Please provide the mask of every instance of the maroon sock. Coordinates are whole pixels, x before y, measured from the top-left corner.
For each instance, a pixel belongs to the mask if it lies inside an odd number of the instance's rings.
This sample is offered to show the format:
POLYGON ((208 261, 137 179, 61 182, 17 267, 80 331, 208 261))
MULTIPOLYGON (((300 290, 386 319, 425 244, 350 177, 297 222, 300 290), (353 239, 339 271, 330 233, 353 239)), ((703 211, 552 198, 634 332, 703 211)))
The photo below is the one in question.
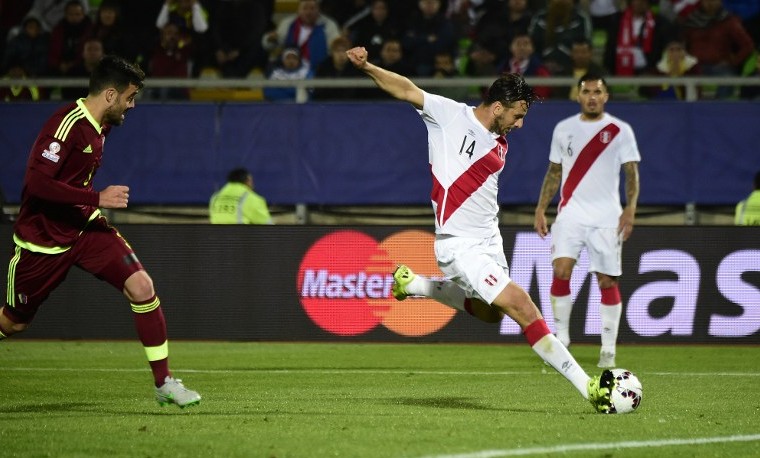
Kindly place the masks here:
POLYGON ((168 365, 167 331, 164 316, 160 307, 160 302, 156 296, 144 302, 132 304, 134 318, 138 335, 141 342, 146 349, 146 353, 148 357, 150 366, 154 377, 155 385, 158 387, 164 384, 165 378, 171 375, 168 365), (150 310, 142 313, 136 310, 145 310, 150 310), (164 355, 162 358, 155 355, 164 355))

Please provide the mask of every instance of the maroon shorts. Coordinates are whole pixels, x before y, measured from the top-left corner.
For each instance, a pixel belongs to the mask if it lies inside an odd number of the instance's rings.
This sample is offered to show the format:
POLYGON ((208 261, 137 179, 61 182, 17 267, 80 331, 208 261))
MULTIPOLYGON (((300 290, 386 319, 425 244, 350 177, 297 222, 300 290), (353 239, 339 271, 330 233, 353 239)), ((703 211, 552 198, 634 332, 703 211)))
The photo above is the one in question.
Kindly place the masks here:
POLYGON ((121 292, 126 281, 133 273, 144 269, 131 247, 114 227, 97 227, 86 230, 70 249, 60 254, 46 254, 34 252, 15 246, 14 254, 9 264, 8 287, 4 314, 15 323, 27 323, 31 322, 40 306, 53 290, 63 282, 72 266, 76 266, 111 284, 121 292))

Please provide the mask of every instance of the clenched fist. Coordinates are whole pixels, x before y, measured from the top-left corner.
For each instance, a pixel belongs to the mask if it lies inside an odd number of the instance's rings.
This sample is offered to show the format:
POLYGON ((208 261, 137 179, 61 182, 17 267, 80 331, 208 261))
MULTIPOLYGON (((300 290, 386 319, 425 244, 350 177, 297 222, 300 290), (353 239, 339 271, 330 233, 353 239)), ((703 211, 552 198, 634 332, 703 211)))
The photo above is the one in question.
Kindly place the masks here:
POLYGON ((368 54, 367 50, 363 47, 355 47, 346 51, 347 57, 356 68, 361 69, 367 64, 368 54))

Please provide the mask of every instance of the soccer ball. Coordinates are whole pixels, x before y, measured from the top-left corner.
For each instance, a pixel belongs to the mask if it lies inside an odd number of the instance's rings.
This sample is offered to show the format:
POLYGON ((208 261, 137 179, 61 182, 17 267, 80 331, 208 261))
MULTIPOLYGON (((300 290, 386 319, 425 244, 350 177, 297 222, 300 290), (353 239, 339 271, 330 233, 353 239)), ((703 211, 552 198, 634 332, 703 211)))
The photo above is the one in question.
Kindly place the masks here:
POLYGON ((629 370, 620 368, 610 370, 613 375, 613 385, 611 388, 611 397, 610 395, 611 404, 609 413, 623 414, 632 412, 638 408, 642 400, 643 394, 642 384, 636 376, 629 370))

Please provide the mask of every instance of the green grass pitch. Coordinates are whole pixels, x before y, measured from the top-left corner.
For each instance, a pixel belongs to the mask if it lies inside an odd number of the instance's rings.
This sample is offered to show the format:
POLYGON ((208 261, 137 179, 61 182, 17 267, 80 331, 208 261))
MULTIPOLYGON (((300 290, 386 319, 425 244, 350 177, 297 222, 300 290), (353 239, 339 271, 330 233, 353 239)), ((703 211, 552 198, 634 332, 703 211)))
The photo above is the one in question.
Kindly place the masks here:
MULTIPOLYGON (((760 360, 757 346, 620 346, 618 364, 635 372, 643 382, 644 396, 640 410, 628 415, 598 415, 564 378, 546 367, 526 345, 170 342, 170 358, 175 375, 204 396, 200 405, 182 410, 175 406, 159 407, 152 396, 151 378, 139 342, 39 341, 9 339, 0 343, 0 457, 220 457, 313 458, 325 457, 490 458, 514 456, 622 457, 760 457, 760 360)), ((596 374, 597 345, 575 345, 572 350, 589 374, 596 374)))

